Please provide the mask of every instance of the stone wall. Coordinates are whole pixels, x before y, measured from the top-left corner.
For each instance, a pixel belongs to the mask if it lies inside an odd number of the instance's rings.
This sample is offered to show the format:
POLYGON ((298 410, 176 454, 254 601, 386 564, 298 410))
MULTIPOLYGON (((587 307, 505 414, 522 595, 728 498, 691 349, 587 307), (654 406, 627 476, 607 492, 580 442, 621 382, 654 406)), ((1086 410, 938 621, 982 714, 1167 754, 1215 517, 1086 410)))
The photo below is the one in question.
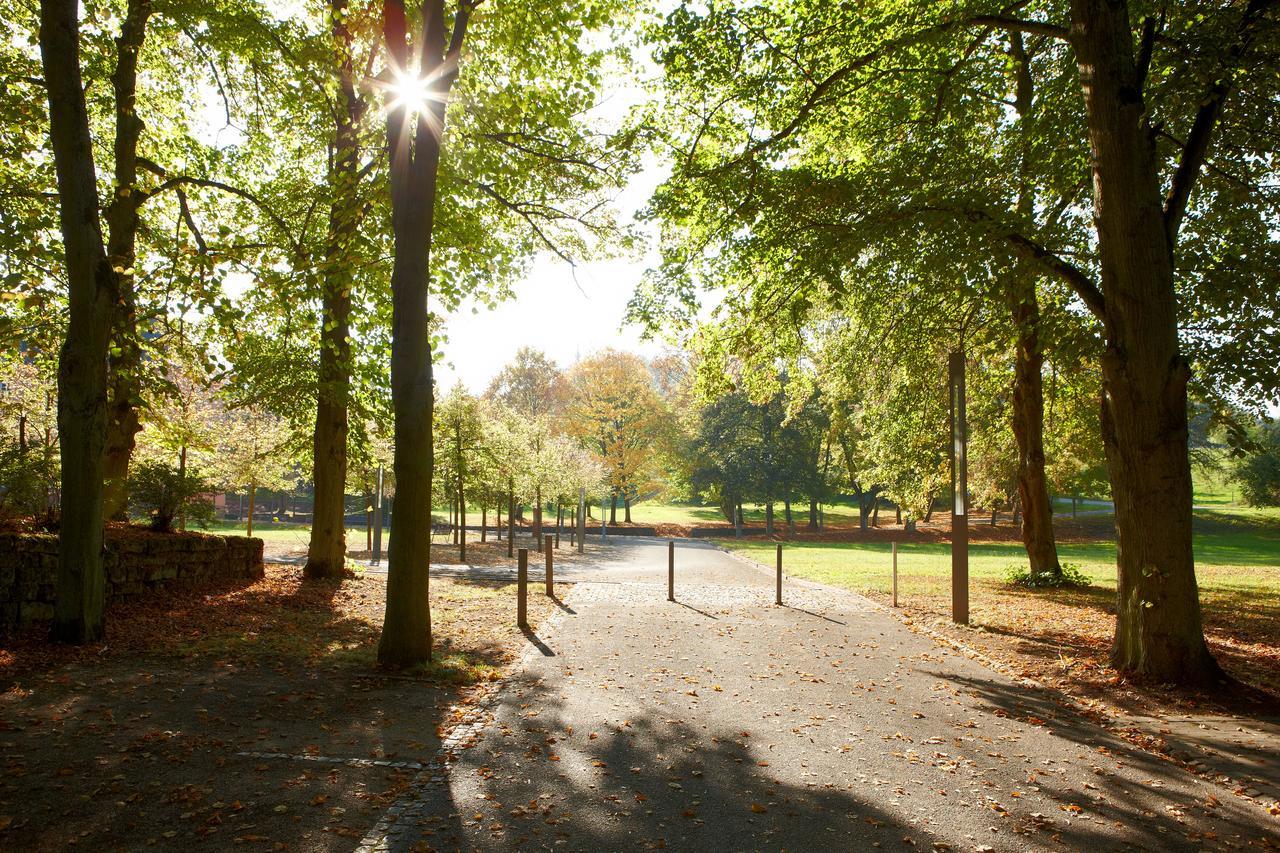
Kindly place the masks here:
MULTIPOLYGON (((139 528, 112 527, 107 529, 104 560, 107 602, 120 601, 169 589, 192 587, 223 580, 261 578, 263 574, 263 540, 238 536, 212 536, 193 532, 162 534, 139 528)), ((57 534, 1 532, 0 537, 0 631, 16 625, 52 618, 57 564, 57 534)))

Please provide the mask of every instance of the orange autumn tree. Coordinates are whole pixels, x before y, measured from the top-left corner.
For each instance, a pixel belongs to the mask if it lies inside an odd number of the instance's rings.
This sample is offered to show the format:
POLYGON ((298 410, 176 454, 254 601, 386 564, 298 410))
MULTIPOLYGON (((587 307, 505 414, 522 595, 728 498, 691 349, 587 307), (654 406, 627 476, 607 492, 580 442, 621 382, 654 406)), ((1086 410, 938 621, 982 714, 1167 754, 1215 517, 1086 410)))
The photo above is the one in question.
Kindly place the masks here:
POLYGON ((653 378, 645 361, 634 354, 606 349, 576 364, 570 372, 571 393, 566 430, 594 454, 603 468, 610 493, 610 523, 615 523, 618 498, 624 502, 625 522, 631 522, 630 505, 645 485, 655 457, 655 429, 662 415, 662 403, 655 389, 653 378))

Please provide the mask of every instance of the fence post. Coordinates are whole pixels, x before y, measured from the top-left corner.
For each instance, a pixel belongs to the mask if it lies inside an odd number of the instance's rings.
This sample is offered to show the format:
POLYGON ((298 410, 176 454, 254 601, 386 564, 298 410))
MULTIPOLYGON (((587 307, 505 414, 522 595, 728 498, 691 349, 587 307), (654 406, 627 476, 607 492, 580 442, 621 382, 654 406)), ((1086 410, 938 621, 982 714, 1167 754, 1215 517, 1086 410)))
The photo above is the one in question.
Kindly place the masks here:
POLYGON ((553 548, 552 546, 553 536, 549 534, 545 538, 545 569, 546 573, 545 582, 545 591, 547 596, 554 597, 553 582, 553 548))
POLYGON ((782 594, 783 572, 783 552, 782 543, 776 544, 776 596, 775 605, 783 605, 782 594))
POLYGON ((517 617, 518 627, 522 629, 528 629, 527 614, 527 591, 528 569, 528 549, 522 548, 518 550, 518 573, 517 584, 518 588, 517 617))
POLYGON ((897 609, 898 605, 898 544, 895 540, 891 545, 892 551, 892 606, 897 609))
POLYGON ((674 541, 669 539, 668 548, 668 601, 675 601, 674 594, 674 541))

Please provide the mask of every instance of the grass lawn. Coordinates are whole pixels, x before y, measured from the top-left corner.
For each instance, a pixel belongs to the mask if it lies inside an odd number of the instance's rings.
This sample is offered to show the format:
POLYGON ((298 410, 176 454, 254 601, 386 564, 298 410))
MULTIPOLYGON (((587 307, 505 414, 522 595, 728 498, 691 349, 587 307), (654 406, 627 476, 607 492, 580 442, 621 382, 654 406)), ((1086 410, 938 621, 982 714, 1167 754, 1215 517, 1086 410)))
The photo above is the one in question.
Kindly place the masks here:
MULTIPOLYGON (((693 526, 723 524, 728 523, 717 507, 665 502, 645 501, 632 506, 632 523, 640 525, 673 524, 693 526)), ((833 525, 856 525, 858 518, 858 511, 855 505, 847 503, 824 504, 823 511, 826 523, 833 525)), ((765 506, 756 504, 743 504, 743 512, 745 523, 763 523, 765 516, 765 506)), ((793 504, 793 513, 797 525, 808 524, 808 502, 793 504)), ((780 525, 784 523, 783 505, 779 502, 775 507, 775 521, 780 525)), ((881 507, 882 519, 886 513, 891 519, 893 512, 892 508, 881 507)), ((622 518, 622 506, 618 507, 618 518, 622 518)))
MULTIPOLYGON (((1031 656, 1032 662, 1071 669, 1075 660, 1085 660, 1101 674, 1114 625, 1115 543, 1101 540, 1059 543, 1060 558, 1077 566, 1092 582, 1085 590, 1033 591, 1007 586, 1003 580, 1010 566, 1025 565, 1025 553, 1018 542, 975 543, 970 546, 971 616, 973 623, 1004 639, 1003 651, 1031 656)), ((1206 631, 1216 656, 1237 677, 1280 694, 1280 509, 1197 510, 1194 544, 1206 631)), ((784 565, 788 574, 855 591, 886 603, 891 598, 892 576, 889 545, 874 543, 790 542, 784 546, 784 565)), ((950 545, 943 543, 904 543, 899 549, 899 602, 906 609, 944 622, 950 611, 950 545)), ((771 565, 775 543, 767 540, 722 540, 720 545, 771 565)), ((1046 669, 1031 667, 1042 678, 1046 669)))

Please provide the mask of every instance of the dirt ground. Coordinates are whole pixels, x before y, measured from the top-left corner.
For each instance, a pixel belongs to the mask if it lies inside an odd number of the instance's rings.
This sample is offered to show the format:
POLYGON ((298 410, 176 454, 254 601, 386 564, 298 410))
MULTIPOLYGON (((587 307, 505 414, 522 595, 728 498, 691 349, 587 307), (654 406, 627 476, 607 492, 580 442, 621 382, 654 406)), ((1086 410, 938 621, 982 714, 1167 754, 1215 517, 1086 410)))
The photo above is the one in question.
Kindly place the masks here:
MULTIPOLYGON (((249 849, 349 850, 365 835, 417 771, 431 761, 443 738, 472 702, 490 692, 528 642, 515 623, 514 587, 434 578, 431 592, 436 661, 419 672, 387 673, 375 669, 374 656, 385 595, 385 577, 369 573, 336 583, 302 583, 300 567, 270 564, 263 581, 205 589, 110 608, 107 642, 81 648, 50 647, 40 625, 0 643, 0 847, 15 850, 130 850, 142 848, 220 850, 237 844, 249 849)), ((530 618, 535 626, 556 607, 545 595, 530 596, 530 618)))

